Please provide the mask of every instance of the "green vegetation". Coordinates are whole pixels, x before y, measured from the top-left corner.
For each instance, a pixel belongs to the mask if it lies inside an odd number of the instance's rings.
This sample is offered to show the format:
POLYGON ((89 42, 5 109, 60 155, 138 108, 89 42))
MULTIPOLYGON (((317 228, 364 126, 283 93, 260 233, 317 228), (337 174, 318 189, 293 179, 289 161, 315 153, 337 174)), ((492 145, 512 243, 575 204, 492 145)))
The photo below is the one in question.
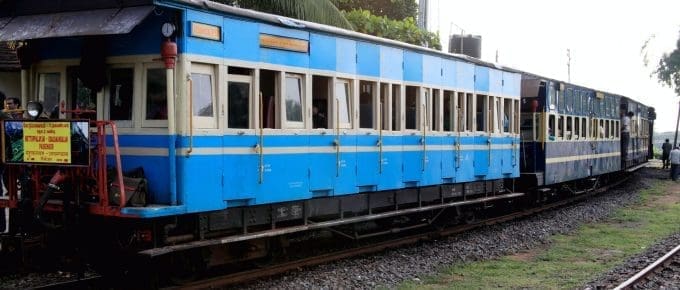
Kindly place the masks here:
POLYGON ((384 0, 370 1, 348 0, 213 0, 213 1, 241 7, 308 21, 325 24, 386 38, 441 50, 441 45, 438 35, 419 28, 415 23, 417 15, 417 2, 406 0, 384 0))
POLYGON ((566 235, 555 236, 550 247, 500 258, 496 260, 464 264, 445 269, 439 276, 426 279, 424 285, 416 285, 409 282, 401 286, 406 289, 437 289, 444 288, 457 289, 518 288, 541 289, 571 289, 578 288, 632 256, 641 252, 658 240, 680 231, 680 198, 677 185, 673 182, 664 180, 657 183, 653 188, 643 191, 641 202, 619 211, 613 216, 604 222, 584 225, 576 232, 566 235))
POLYGON ((381 37, 393 39, 416 45, 428 47, 440 50, 441 46, 438 35, 419 28, 412 17, 408 17, 400 21, 390 19, 384 16, 379 16, 373 15, 369 10, 353 10, 349 12, 343 12, 348 21, 354 26, 356 31, 381 37))

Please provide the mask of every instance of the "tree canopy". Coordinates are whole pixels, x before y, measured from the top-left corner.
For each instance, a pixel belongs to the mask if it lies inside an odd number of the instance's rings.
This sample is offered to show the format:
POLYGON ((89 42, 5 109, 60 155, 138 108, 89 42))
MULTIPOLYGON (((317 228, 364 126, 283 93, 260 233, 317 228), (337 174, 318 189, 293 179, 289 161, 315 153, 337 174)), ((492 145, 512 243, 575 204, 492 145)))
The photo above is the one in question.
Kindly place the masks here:
POLYGON ((371 1, 353 0, 212 0, 222 3, 308 21, 325 24, 386 38, 437 49, 442 49, 438 35, 419 28, 415 23, 418 5, 412 0, 375 0, 371 1))
POLYGON ((676 49, 670 53, 664 54, 660 59, 656 69, 654 73, 656 74, 658 79, 661 83, 674 89, 675 93, 680 97, 680 37, 676 43, 676 49))
POLYGON ((391 19, 398 20, 402 20, 410 17, 414 19, 417 19, 418 6, 415 0, 374 0, 370 1, 362 0, 334 0, 340 10, 346 11, 359 10, 366 10, 371 11, 371 13, 377 16, 384 16, 391 19))

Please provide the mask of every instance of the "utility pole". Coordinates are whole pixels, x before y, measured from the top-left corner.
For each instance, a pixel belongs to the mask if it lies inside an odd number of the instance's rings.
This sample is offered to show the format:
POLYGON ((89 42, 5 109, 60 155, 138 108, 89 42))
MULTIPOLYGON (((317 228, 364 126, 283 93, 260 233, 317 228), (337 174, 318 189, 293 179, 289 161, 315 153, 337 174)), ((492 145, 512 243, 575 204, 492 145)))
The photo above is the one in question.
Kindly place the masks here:
POLYGON ((570 50, 568 47, 567 52, 567 56, 568 60, 567 64, 568 74, 568 82, 572 82, 570 80, 570 63, 571 61, 570 50))

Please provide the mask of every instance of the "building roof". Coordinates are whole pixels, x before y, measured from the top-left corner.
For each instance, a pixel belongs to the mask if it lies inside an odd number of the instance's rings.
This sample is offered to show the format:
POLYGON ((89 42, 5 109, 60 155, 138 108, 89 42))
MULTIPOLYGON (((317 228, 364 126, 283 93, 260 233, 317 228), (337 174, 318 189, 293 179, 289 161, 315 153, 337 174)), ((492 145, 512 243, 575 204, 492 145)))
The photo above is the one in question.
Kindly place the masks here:
POLYGON ((20 71, 20 64, 18 59, 16 53, 15 49, 11 48, 7 42, 0 42, 0 71, 20 71))

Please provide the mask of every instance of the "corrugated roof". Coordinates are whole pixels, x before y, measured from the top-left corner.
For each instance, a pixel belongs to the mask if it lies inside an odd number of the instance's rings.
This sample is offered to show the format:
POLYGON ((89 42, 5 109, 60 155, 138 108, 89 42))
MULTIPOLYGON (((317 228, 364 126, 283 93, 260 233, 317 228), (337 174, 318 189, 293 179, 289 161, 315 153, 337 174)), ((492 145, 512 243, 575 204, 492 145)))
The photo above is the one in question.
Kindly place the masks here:
POLYGON ((9 46, 7 42, 0 42, 0 71, 16 71, 20 70, 20 66, 19 61, 16 55, 16 51, 9 46))

